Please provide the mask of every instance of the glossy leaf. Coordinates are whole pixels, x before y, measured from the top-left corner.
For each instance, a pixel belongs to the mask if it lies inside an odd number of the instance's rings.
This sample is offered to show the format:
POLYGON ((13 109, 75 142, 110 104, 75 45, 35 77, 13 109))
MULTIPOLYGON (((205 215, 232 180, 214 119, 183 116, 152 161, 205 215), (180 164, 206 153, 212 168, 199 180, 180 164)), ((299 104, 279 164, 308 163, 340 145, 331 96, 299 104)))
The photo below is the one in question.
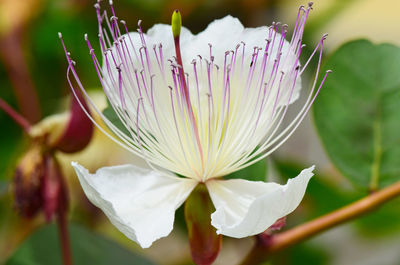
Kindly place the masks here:
MULTIPOLYGON (((89 264, 104 265, 114 264, 123 265, 128 265, 132 264, 139 265, 154 265, 154 263, 122 247, 115 242, 93 233, 77 225, 70 225, 70 232, 74 265, 85 265, 89 264)), ((6 265, 47 265, 62 264, 59 242, 56 225, 50 225, 42 228, 37 231, 23 243, 6 263, 6 265)))
POLYGON ((357 40, 344 45, 335 52, 326 63, 325 69, 331 69, 335 72, 327 80, 314 106, 314 115, 315 123, 327 152, 335 166, 350 180, 358 187, 374 189, 392 183, 400 178, 400 58, 400 48, 387 44, 376 45, 366 40, 357 40))

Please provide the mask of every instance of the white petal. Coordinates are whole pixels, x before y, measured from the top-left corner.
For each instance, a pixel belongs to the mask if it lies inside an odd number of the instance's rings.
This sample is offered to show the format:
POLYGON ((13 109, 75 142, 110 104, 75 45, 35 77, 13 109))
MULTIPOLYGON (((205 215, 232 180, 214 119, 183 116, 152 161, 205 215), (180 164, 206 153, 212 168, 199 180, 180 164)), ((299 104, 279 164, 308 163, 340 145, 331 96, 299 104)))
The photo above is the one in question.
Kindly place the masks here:
POLYGON ((304 170, 295 178, 289 179, 286 185, 280 185, 275 183, 255 182, 240 179, 224 180, 211 180, 206 183, 212 200, 215 206, 216 210, 211 216, 213 226, 217 229, 217 233, 236 238, 240 238, 258 234, 263 232, 277 220, 287 215, 296 209, 303 197, 308 183, 313 174, 314 166, 304 170))
POLYGON ((92 203, 101 209, 115 226, 130 239, 138 243, 144 248, 150 247, 153 242, 158 239, 166 236, 172 231, 175 211, 185 200, 197 183, 193 180, 175 177, 165 176, 151 170, 141 168, 131 165, 126 165, 100 168, 95 174, 91 174, 83 167, 75 162, 71 164, 75 168, 81 184, 86 195, 92 203))
MULTIPOLYGON (((187 70, 191 69, 191 61, 200 55, 204 58, 209 58, 210 52, 209 44, 211 44, 215 64, 223 66, 226 51, 235 50, 236 45, 245 42, 248 55, 247 58, 248 64, 251 60, 251 56, 253 47, 265 47, 268 34, 268 27, 264 26, 253 28, 245 28, 237 18, 228 15, 220 19, 217 19, 210 23, 205 30, 196 35, 193 34, 186 28, 182 26, 180 38, 182 54, 184 66, 187 70)), ((170 58, 175 55, 175 50, 171 27, 170 25, 161 24, 157 24, 148 30, 146 36, 146 40, 149 48, 162 42, 165 58, 170 58)), ((140 38, 138 32, 131 32, 131 37, 134 41, 135 45, 140 47, 140 38)), ((282 48, 283 54, 287 53, 289 43, 285 41, 282 48)), ((277 51, 277 46, 270 54, 273 58, 277 51)), ((280 34, 277 32, 276 38, 280 39, 280 34)))
MULTIPOLYGON (((253 34, 247 37, 247 33, 255 29, 245 29, 238 19, 228 15, 224 18, 218 19, 209 24, 205 30, 194 36, 187 28, 182 27, 180 37, 181 47, 184 66, 186 68, 191 69, 191 61, 200 55, 205 58, 209 58, 209 43, 213 45, 213 54, 215 57, 215 64, 222 64, 223 62, 225 52, 234 49, 236 45, 242 41, 248 41, 251 48, 257 44, 260 45, 265 45, 265 38, 267 30, 267 27, 262 27, 261 32, 257 31, 258 34, 253 34)), ((172 34, 171 25, 157 24, 148 30, 146 35, 148 43, 151 45, 162 42, 165 58, 170 58, 175 55, 175 48, 172 34)), ((135 31, 131 36, 136 42, 134 43, 140 43, 140 39, 137 33, 135 31)))

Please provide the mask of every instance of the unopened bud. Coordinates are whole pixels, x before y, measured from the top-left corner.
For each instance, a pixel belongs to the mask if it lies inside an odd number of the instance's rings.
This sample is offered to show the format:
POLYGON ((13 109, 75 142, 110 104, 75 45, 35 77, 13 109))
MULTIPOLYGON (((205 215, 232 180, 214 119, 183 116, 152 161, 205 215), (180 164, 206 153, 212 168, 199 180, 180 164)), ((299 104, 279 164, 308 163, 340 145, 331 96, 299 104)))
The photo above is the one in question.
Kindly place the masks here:
POLYGON ((286 217, 286 216, 279 219, 271 226, 266 230, 272 232, 281 230, 286 224, 286 217))
POLYGON ((87 115, 90 111, 83 96, 79 92, 75 92, 78 99, 73 95, 71 104, 70 113, 70 118, 68 123, 63 132, 57 140, 52 147, 65 153, 72 153, 80 151, 86 147, 89 143, 92 137, 93 133, 93 124, 87 115))
POLYGON ((80 93, 76 93, 79 97, 79 102, 73 95, 71 101, 71 105, 69 113, 65 113, 52 115, 44 119, 35 125, 30 129, 29 134, 35 141, 40 141, 48 149, 61 151, 65 153, 72 153, 80 151, 86 147, 89 143, 93 134, 93 126, 92 122, 88 117, 85 112, 90 113, 87 105, 80 93), (81 108, 85 108, 85 111, 81 108))
POLYGON ((44 162, 40 146, 33 146, 21 159, 16 169, 14 180, 14 185, 15 207, 21 216, 28 218, 35 216, 42 206, 42 196, 41 192, 43 180, 44 168, 44 162))
POLYGON ((32 218, 42 209, 48 223, 56 213, 64 213, 68 208, 68 201, 67 190, 61 170, 54 156, 49 153, 45 153, 42 146, 34 144, 23 157, 17 167, 14 180, 15 207, 20 215, 27 218, 32 218))
POLYGON ((273 236, 273 233, 282 229, 286 224, 286 216, 279 219, 271 226, 265 231, 262 233, 257 235, 257 244, 264 246, 267 246, 271 244, 273 236))

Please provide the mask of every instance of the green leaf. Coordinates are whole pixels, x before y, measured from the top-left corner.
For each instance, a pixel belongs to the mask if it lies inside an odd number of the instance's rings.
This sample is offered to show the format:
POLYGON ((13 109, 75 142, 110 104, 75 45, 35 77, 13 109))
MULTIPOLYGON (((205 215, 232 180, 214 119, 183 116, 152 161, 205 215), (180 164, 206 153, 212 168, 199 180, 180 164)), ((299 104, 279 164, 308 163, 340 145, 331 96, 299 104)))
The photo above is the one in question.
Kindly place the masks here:
POLYGON ((224 176, 224 179, 244 179, 252 181, 266 181, 267 171, 267 164, 265 159, 263 159, 241 170, 232 173, 226 176, 224 176))
POLYGON ((400 178, 400 48, 387 44, 376 45, 366 40, 358 40, 346 44, 341 47, 330 57, 325 66, 325 70, 331 69, 335 72, 328 78, 314 106, 313 112, 316 126, 327 152, 335 166, 350 180, 358 187, 374 189, 392 183, 400 178))
MULTIPOLYGON (((93 233, 77 225, 70 225, 70 233, 74 265, 85 265, 89 264, 104 265, 115 264, 122 265, 126 264, 145 265, 154 265, 154 263, 149 261, 142 257, 122 247, 116 243, 99 235, 93 233)), ((55 225, 49 225, 42 228, 37 231, 23 243, 20 247, 6 263, 6 265, 47 265, 62 264, 58 234, 57 229, 55 225)))

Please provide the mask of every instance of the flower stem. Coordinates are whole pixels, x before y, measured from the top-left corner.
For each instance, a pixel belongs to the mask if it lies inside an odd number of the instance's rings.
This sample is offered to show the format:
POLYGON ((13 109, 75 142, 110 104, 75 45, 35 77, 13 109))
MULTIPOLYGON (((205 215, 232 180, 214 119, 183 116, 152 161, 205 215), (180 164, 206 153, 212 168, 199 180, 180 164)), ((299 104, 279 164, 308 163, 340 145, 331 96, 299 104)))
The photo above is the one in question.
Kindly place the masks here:
POLYGON ((268 259, 273 254, 305 240, 315 235, 320 233, 370 212, 388 201, 400 196, 400 181, 379 191, 374 192, 368 196, 357 201, 325 215, 303 224, 284 232, 274 235, 268 245, 265 245, 258 241, 253 248, 241 264, 242 265, 253 265, 260 264, 268 259))
POLYGON ((68 223, 65 212, 61 211, 58 211, 57 218, 57 224, 58 228, 62 254, 63 265, 71 265, 73 264, 72 259, 72 254, 70 246, 70 240, 68 230, 68 223))
POLYGON ((41 114, 38 96, 35 88, 26 62, 22 45, 23 42, 22 38, 24 33, 22 28, 18 28, 13 30, 0 40, 0 58, 3 62, 13 87, 19 108, 22 114, 29 122, 34 123, 40 120, 41 114))
POLYGON ((14 110, 11 106, 7 104, 4 100, 0 98, 0 109, 1 109, 5 112, 27 133, 29 132, 31 126, 29 122, 20 114, 14 110))

